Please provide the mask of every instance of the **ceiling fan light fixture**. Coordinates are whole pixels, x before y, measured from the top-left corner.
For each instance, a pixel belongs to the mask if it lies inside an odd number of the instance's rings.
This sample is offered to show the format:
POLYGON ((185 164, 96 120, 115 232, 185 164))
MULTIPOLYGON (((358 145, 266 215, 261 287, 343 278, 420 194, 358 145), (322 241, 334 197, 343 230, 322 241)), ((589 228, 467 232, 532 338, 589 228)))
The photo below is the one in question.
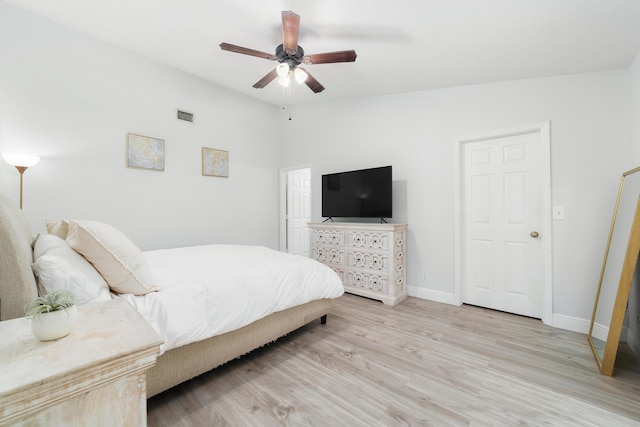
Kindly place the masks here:
POLYGON ((300 16, 291 11, 282 11, 282 28, 283 34, 282 43, 275 47, 275 54, 260 51, 224 42, 219 45, 222 50, 266 59, 275 62, 276 67, 270 69, 270 71, 252 86, 257 89, 261 89, 276 79, 282 87, 289 87, 292 73, 298 84, 304 83, 314 93, 322 92, 325 88, 309 73, 304 68, 298 69, 299 65, 323 64, 347 62, 355 62, 357 55, 355 50, 347 50, 306 55, 303 48, 298 44, 300 16))
POLYGON ((307 73, 303 70, 299 68, 295 68, 293 73, 297 83, 302 84, 307 78, 307 73))
POLYGON ((287 76, 289 73, 290 68, 288 63, 284 62, 277 64, 276 71, 277 73, 281 78, 287 76))
POLYGON ((285 74, 287 75, 281 76, 279 77, 278 82, 281 86, 286 87, 288 87, 290 82, 290 78, 289 74, 285 74))

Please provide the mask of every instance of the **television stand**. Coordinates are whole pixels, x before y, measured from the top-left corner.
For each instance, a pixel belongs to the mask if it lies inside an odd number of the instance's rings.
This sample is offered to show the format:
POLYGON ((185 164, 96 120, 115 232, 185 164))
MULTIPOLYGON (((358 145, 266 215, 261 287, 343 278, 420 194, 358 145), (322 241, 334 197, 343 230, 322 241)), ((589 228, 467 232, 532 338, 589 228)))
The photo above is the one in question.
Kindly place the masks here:
POLYGON ((332 217, 330 217, 326 218, 324 221, 323 219, 323 223, 325 223, 329 221, 332 222, 334 222, 332 217))
POLYGON ((379 300, 386 304, 395 305, 407 298, 406 275, 406 224, 349 223, 345 222, 327 223, 310 223, 311 237, 310 257, 332 268, 341 278, 345 292, 379 300))

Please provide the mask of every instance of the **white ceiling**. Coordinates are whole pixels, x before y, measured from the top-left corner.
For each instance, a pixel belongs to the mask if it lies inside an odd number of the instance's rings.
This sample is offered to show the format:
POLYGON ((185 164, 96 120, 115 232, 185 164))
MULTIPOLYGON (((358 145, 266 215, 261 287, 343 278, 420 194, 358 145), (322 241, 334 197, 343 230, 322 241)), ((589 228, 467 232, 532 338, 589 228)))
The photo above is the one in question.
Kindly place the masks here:
POLYGON ((640 49, 640 0, 276 0, 6 0, 11 3, 82 32, 274 105, 294 104, 549 76, 627 68, 640 49), (282 89, 275 80, 263 89, 254 89, 252 85, 277 65, 274 61, 223 51, 218 46, 222 41, 270 53, 282 42, 281 15, 282 10, 292 10, 301 16, 299 43, 307 54, 353 49, 359 54, 355 63, 321 64, 306 66, 310 73, 327 89, 316 95, 304 85, 282 89))

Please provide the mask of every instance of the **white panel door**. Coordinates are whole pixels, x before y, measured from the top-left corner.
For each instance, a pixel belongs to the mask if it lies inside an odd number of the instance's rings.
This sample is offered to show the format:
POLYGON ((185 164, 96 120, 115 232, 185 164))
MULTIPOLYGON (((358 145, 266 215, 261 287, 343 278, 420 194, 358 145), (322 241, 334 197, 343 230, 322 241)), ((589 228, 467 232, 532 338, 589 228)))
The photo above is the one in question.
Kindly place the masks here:
POLYGON ((287 252, 309 257, 310 246, 309 237, 310 232, 308 227, 311 217, 311 178, 309 169, 290 170, 287 174, 287 252))
POLYGON ((542 318, 544 281, 544 259, 540 233, 542 222, 539 134, 535 132, 486 139, 463 144, 463 191, 462 278, 463 302, 480 306, 538 318, 542 318))

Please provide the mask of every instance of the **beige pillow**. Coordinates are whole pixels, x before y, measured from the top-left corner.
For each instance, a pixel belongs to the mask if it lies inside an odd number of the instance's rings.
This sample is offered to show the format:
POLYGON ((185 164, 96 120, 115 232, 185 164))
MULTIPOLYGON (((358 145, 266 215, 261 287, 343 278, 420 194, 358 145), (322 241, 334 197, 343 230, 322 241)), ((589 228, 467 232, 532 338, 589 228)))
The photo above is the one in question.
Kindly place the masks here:
POLYGON ((45 220, 45 223, 48 234, 56 235, 62 239, 66 239, 68 232, 68 221, 64 220, 45 220))
POLYGON ((146 259, 141 251, 121 232, 108 224, 92 221, 70 220, 68 228, 67 242, 71 248, 75 250, 86 258, 104 278, 112 291, 119 293, 141 295, 158 290, 153 284, 154 280, 146 259))

